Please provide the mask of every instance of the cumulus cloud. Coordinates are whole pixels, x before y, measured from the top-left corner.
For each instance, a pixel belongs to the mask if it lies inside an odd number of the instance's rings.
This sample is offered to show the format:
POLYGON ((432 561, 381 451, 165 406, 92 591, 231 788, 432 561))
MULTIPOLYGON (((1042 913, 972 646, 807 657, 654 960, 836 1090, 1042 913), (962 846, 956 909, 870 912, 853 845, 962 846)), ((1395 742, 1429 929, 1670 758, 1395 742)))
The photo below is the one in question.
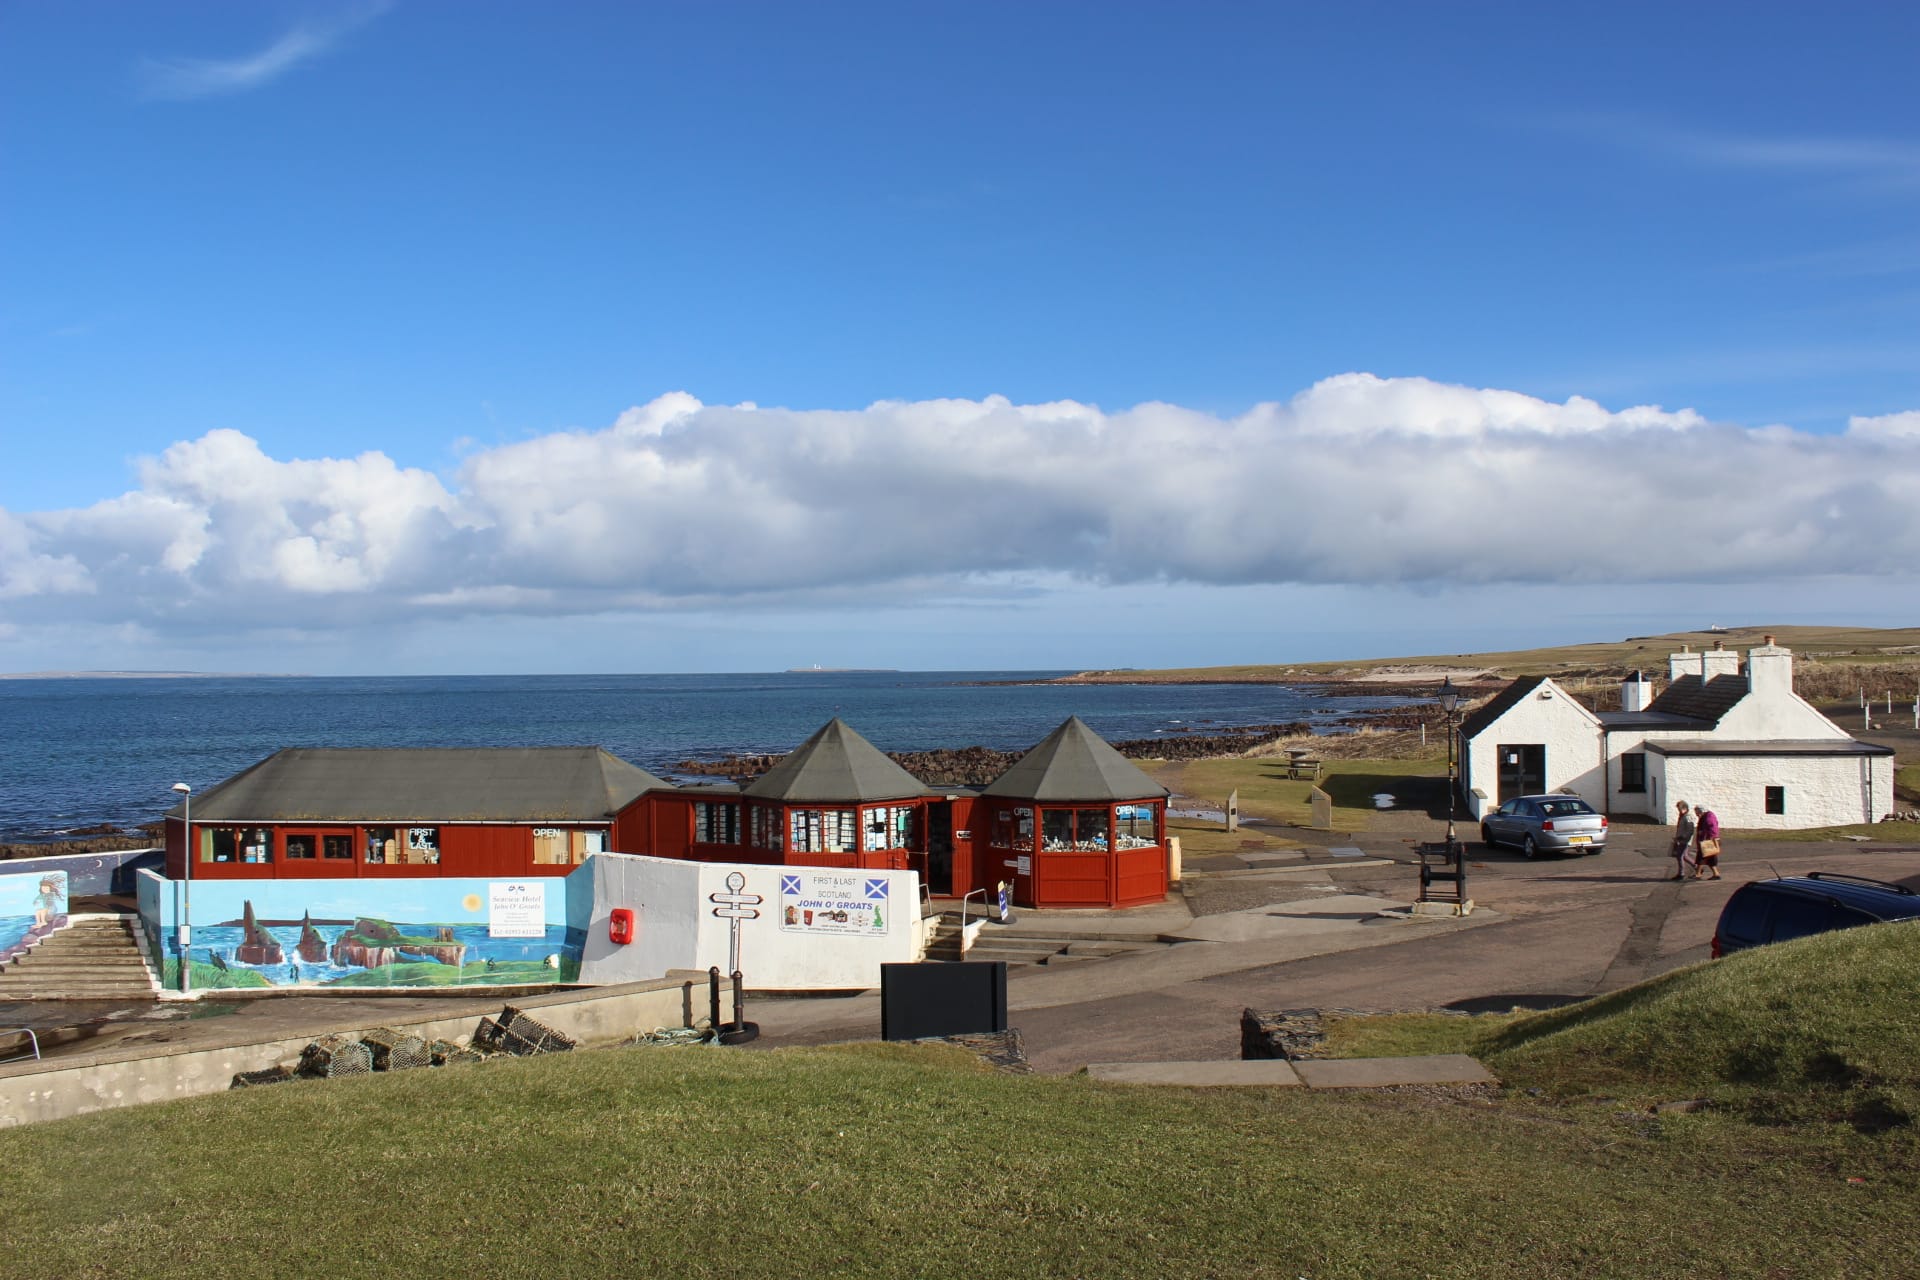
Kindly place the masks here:
POLYGON ((1111 413, 1070 401, 1018 406, 1004 399, 885 402, 849 411, 710 406, 677 392, 625 412, 603 430, 561 432, 470 453, 447 480, 373 452, 349 459, 272 459, 246 434, 218 429, 142 463, 134 490, 84 508, 0 516, 0 590, 15 615, 183 627, 262 628, 518 613, 548 616, 741 604, 889 606, 1049 583, 1390 584, 1761 582, 1817 575, 1909 573, 1920 560, 1920 411, 1857 420, 1840 436, 1712 424, 1691 410, 1609 409, 1581 397, 1557 404, 1514 392, 1354 373, 1229 418, 1155 402, 1111 413))
POLYGON ((1849 419, 1848 434, 1871 438, 1895 438, 1920 440, 1920 410, 1911 410, 1892 414, 1876 416, 1855 416, 1849 419))
POLYGON ((381 15, 390 6, 386 2, 349 7, 326 20, 300 23, 257 52, 228 59, 149 57, 139 64, 144 94, 153 98, 185 100, 243 92, 268 85, 296 67, 330 52, 352 31, 381 15))

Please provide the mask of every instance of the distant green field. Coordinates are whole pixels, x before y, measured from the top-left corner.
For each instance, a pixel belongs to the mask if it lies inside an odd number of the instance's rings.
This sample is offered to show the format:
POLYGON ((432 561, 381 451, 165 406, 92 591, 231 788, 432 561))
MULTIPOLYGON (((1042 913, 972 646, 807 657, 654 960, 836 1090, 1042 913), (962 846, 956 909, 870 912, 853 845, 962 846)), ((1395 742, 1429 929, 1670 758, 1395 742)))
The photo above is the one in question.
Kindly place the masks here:
POLYGON ((822 1050, 624 1049, 262 1088, 0 1131, 0 1183, 8 1277, 408 1274, 537 1277, 588 1275, 734 1276, 1489 1277, 1909 1276, 1920 1155, 1910 1115, 1920 1047, 1911 1001, 1920 977, 1920 931, 1883 927, 1806 940, 1679 972, 1584 1005, 1524 1018, 1399 1021, 1396 1048, 1477 1045, 1509 1083, 1505 1096, 1133 1088, 991 1073, 951 1048, 869 1045, 822 1050), (1654 1115, 1649 1103, 1702 1095, 1718 1105, 1701 1113, 1654 1115))
POLYGON ((1687 645, 1698 651, 1718 643, 1741 650, 1760 644, 1768 633, 1804 659, 1856 663, 1920 663, 1920 628, 1889 629, 1791 626, 1753 626, 1677 633, 1511 651, 1417 655, 1289 664, 1246 664, 1212 667, 1085 673, 1100 680, 1120 682, 1146 679, 1197 682, 1277 681, 1289 677, 1319 679, 1361 676, 1380 669, 1427 666, 1492 671, 1504 677, 1591 670, 1610 671, 1664 667, 1667 655, 1687 645))

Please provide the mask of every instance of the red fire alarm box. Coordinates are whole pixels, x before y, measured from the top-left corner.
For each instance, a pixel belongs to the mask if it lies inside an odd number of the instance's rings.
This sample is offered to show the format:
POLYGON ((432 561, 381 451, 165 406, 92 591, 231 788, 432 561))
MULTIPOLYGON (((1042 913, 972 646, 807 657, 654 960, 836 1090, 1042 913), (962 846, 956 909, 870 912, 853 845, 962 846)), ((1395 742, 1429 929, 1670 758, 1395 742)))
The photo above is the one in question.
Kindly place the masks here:
POLYGON ((635 919, 633 910, 628 908, 614 908, 610 914, 609 925, 609 934, 611 942, 615 944, 624 945, 632 943, 635 937, 635 919))

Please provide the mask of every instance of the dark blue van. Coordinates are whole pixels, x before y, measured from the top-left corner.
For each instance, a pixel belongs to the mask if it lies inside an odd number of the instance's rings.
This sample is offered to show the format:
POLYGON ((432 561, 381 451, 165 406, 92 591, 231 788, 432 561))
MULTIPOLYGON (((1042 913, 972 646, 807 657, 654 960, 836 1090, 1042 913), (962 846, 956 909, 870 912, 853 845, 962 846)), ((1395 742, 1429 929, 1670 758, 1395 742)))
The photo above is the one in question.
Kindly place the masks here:
POLYGON ((1712 957, 1772 942, 1885 921, 1920 918, 1920 895, 1901 885, 1840 873, 1814 872, 1807 875, 1752 882, 1737 889, 1723 908, 1712 943, 1712 957))

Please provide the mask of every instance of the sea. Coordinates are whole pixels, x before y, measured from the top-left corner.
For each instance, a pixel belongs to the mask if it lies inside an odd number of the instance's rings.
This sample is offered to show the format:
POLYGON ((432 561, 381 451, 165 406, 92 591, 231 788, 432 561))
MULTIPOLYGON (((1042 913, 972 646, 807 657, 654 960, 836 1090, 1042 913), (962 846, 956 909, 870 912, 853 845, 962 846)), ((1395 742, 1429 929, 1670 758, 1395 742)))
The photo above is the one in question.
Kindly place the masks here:
POLYGON ((884 672, 806 671, 762 674, 348 677, 248 676, 0 679, 0 841, 45 841, 104 824, 127 828, 154 821, 179 799, 169 788, 182 781, 200 792, 285 747, 596 745, 671 780, 681 760, 789 751, 836 715, 885 751, 978 747, 1025 750, 1075 713, 1110 741, 1300 721, 1334 733, 1343 717, 1413 701, 1397 695, 1332 696, 1309 685, 1048 685, 1061 671, 884 672))

